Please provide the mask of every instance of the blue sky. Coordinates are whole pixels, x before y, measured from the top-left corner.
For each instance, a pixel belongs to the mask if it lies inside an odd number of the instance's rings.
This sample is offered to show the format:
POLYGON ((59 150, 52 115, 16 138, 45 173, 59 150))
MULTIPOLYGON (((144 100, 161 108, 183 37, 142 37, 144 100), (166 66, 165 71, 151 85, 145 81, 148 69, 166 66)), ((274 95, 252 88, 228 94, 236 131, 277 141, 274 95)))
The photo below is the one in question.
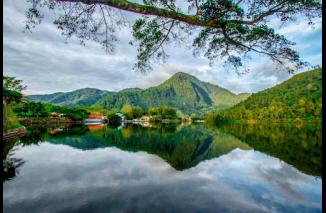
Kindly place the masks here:
MULTIPOLYGON (((256 92, 273 86, 293 76, 277 69, 274 64, 265 57, 257 57, 249 64, 251 71, 245 75, 239 76, 232 70, 225 69, 222 64, 218 62, 213 66, 209 67, 209 61, 203 57, 194 57, 192 53, 187 46, 181 46, 167 45, 166 52, 170 56, 165 64, 157 64, 152 71, 146 74, 136 72, 132 69, 136 58, 136 48, 127 44, 132 38, 130 28, 124 27, 116 33, 119 40, 116 44, 116 51, 112 54, 106 54, 99 44, 87 41, 86 46, 81 46, 76 38, 72 38, 66 43, 64 38, 52 23, 50 14, 43 20, 42 24, 36 27, 32 33, 24 33, 25 12, 29 5, 26 1, 4 0, 4 31, 3 35, 4 47, 4 74, 23 80, 27 87, 25 94, 39 94, 52 93, 60 91, 70 91, 86 87, 98 88, 103 90, 116 91, 126 88, 133 87, 145 88, 157 85, 170 77, 175 73, 181 71, 194 75, 201 80, 209 82, 226 88, 235 93, 246 92, 256 92)), ((294 48, 298 50, 302 59, 309 62, 313 65, 321 64, 322 58, 322 30, 321 19, 316 19, 314 27, 307 26, 307 20, 300 19, 277 30, 277 31, 296 43, 294 48)), ((136 14, 124 13, 130 21, 140 16, 136 14)), ((273 25, 278 23, 269 23, 273 25)))

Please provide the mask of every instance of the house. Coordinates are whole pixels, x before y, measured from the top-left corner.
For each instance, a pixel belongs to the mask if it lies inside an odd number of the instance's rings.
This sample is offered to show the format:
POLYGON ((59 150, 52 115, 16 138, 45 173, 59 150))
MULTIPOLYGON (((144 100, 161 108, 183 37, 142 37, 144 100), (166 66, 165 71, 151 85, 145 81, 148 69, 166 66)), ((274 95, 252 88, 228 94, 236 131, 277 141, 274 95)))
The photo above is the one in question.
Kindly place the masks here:
POLYGON ((55 112, 52 112, 50 113, 51 117, 59 117, 59 115, 60 113, 53 111, 55 112))
POLYGON ((106 117, 106 116, 98 114, 92 114, 87 117, 90 119, 105 119, 106 117))
POLYGON ((121 113, 116 113, 116 115, 118 115, 121 119, 122 121, 126 120, 126 116, 121 113))
POLYGON ((107 120, 106 116, 98 114, 91 114, 91 116, 90 114, 86 120, 85 118, 85 122, 88 123, 98 123, 98 124, 106 122, 105 121, 106 118, 107 120))
POLYGON ((63 118, 67 117, 66 114, 59 114, 58 117, 63 118))

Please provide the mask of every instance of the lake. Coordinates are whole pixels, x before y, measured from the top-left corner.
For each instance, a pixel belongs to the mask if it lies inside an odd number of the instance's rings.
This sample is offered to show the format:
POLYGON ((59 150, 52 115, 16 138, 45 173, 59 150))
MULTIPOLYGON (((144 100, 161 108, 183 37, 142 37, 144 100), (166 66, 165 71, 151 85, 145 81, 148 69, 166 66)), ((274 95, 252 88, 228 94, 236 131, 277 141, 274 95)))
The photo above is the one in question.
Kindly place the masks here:
POLYGON ((18 140, 4 143, 3 163, 4 167, 3 200, 3 212, 181 212, 322 212, 322 133, 321 125, 304 125, 300 126, 280 124, 260 125, 242 125, 238 124, 215 126, 208 126, 203 124, 181 125, 155 125, 145 126, 129 124, 117 127, 95 125, 91 126, 78 125, 61 127, 27 126, 26 135, 18 140))

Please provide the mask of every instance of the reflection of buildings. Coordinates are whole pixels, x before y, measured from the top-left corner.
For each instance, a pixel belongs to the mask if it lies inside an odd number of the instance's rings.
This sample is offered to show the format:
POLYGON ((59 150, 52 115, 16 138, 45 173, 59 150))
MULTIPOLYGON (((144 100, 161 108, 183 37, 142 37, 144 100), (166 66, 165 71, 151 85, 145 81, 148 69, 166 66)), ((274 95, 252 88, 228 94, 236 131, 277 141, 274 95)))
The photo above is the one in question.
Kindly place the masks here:
POLYGON ((49 134, 54 135, 58 133, 59 132, 63 131, 64 130, 60 128, 56 128, 51 130, 50 129, 49 134))
POLYGON ((145 115, 141 117, 140 120, 142 122, 149 122, 152 117, 150 116, 145 116, 145 115))
POLYGON ((93 125, 91 124, 86 126, 89 128, 87 129, 91 130, 95 130, 100 129, 104 127, 104 124, 97 124, 93 125))

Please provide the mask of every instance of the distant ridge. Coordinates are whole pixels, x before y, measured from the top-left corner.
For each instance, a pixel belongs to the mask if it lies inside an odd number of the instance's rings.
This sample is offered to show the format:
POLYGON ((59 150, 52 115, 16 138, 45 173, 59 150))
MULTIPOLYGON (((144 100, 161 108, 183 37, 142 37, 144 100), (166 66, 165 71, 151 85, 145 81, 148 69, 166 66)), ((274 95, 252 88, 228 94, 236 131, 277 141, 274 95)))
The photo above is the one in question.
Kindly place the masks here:
POLYGON ((74 91, 68 92, 60 92, 51 94, 43 95, 32 95, 28 96, 29 99, 33 101, 37 101, 45 103, 50 103, 60 105, 70 106, 70 107, 79 105, 90 106, 94 104, 105 95, 107 95, 112 93, 114 92, 105 91, 93 88, 82 88, 84 89, 79 89, 74 91))

